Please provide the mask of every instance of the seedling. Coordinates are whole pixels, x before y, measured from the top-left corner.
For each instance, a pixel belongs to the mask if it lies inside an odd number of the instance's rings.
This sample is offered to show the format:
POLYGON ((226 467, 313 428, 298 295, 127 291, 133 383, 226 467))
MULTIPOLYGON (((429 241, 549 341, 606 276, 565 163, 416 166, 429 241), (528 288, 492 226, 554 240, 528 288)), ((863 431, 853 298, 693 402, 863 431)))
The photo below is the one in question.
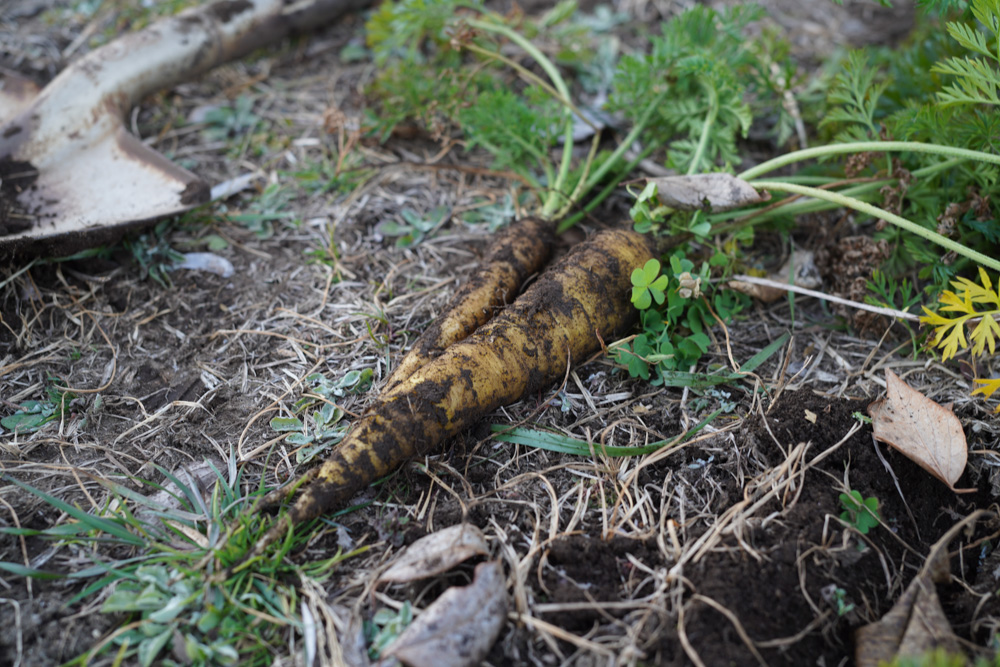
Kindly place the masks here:
POLYGON ((206 127, 204 131, 205 136, 211 140, 224 140, 237 138, 253 130, 261 120, 253 112, 253 99, 246 95, 242 95, 230 106, 224 106, 208 111, 204 116, 206 127))
POLYGON ((378 659, 382 651, 394 641, 413 620, 412 611, 409 601, 405 601, 398 611, 384 608, 376 612, 371 621, 364 624, 365 637, 369 642, 368 654, 371 659, 378 659))
POLYGON ((63 391, 57 387, 55 383, 60 382, 59 378, 49 376, 49 384, 46 389, 47 400, 29 400, 21 403, 19 409, 12 414, 0 419, 0 426, 17 434, 23 434, 37 431, 50 422, 60 419, 65 413, 68 405, 75 397, 72 393, 63 391))
POLYGON ((268 239, 274 235, 274 222, 283 221, 294 228, 298 224, 295 212, 286 210, 291 200, 295 196, 293 192, 279 184, 274 183, 267 186, 264 190, 249 206, 247 212, 228 215, 230 220, 241 224, 261 239, 268 239))
POLYGON ((351 394, 360 394, 370 388, 374 375, 372 369, 351 370, 336 382, 332 382, 320 373, 313 373, 305 379, 311 384, 311 390, 293 405, 293 415, 306 415, 309 409, 320 403, 319 408, 312 411, 308 416, 276 417, 270 421, 271 428, 280 433, 288 433, 284 441, 302 447, 296 454, 297 463, 306 463, 322 451, 340 442, 351 424, 342 421, 345 413, 333 400, 351 394))
POLYGON ((382 235, 396 238, 395 244, 399 249, 414 246, 424 239, 424 237, 444 224, 450 216, 451 210, 443 205, 430 210, 425 216, 411 209, 406 208, 399 212, 404 221, 388 220, 378 225, 377 230, 382 235))
POLYGON ((840 519, 853 527, 863 534, 867 534, 871 528, 878 526, 880 519, 878 499, 874 497, 864 498, 858 490, 850 490, 849 493, 840 493, 839 498, 841 506, 844 510, 840 515, 840 519))

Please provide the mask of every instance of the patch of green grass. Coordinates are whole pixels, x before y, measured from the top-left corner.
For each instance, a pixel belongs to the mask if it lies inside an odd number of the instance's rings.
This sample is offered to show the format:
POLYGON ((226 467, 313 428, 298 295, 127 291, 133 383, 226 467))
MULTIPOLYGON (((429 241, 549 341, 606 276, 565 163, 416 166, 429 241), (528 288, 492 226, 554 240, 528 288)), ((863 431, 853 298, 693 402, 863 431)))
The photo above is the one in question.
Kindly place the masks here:
POLYGON ((94 513, 86 511, 9 477, 4 478, 69 516, 68 522, 42 530, 0 528, 1 533, 51 541, 57 550, 72 549, 74 561, 81 556, 91 559, 93 565, 69 572, 42 571, 11 562, 0 562, 0 569, 11 574, 40 579, 64 578, 87 583, 67 604, 104 596, 101 612, 121 615, 120 627, 70 664, 84 665, 105 652, 114 652, 116 661, 130 659, 141 665, 273 664, 274 654, 287 646, 291 634, 303 632, 299 587, 308 580, 323 581, 337 564, 365 549, 300 564, 293 553, 302 547, 317 525, 304 526, 297 536, 292 531, 266 555, 250 561, 243 561, 271 522, 259 513, 245 511, 264 492, 259 488, 250 492, 232 456, 225 475, 212 465, 215 482, 209 495, 165 470, 157 468, 172 485, 172 489, 144 480, 135 480, 151 490, 166 491, 166 495, 146 496, 116 482, 103 481, 113 498, 94 513))

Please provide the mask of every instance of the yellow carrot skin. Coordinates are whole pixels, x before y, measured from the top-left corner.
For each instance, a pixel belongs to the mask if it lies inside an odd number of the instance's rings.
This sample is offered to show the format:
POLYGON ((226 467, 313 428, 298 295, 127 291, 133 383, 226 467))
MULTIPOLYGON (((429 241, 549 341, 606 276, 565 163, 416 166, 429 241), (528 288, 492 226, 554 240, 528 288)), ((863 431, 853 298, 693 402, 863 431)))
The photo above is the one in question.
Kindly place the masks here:
POLYGON ((383 394, 357 422, 317 471, 311 471, 303 492, 289 511, 256 546, 254 555, 285 534, 289 524, 296 525, 347 503, 354 494, 409 460, 436 451, 441 444, 500 406, 510 404, 564 376, 568 363, 579 363, 601 347, 601 340, 610 340, 635 322, 636 312, 629 299, 631 271, 655 256, 652 241, 630 230, 611 230, 579 245, 543 275, 514 303, 466 339, 455 344, 390 391, 383 394))
POLYGON ((493 243, 489 252, 482 264, 449 303, 444 312, 416 341, 388 379, 382 393, 391 391, 451 345, 466 338, 487 321, 500 309, 515 299, 522 284, 527 278, 541 269, 548 260, 553 233, 553 223, 535 218, 525 218, 508 227, 493 243))

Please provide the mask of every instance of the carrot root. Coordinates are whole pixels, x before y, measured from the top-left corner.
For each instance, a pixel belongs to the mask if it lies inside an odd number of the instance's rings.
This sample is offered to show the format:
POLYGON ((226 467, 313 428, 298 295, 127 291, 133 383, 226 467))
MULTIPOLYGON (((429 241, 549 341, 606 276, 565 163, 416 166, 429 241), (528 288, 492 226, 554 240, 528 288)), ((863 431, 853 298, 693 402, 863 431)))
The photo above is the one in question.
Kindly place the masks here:
POLYGON ((434 452, 447 440, 499 407, 510 404, 564 376, 568 359, 575 364, 599 349, 602 341, 618 335, 633 323, 637 314, 628 297, 631 271, 653 257, 656 249, 648 238, 628 230, 611 230, 581 244, 540 277, 514 303, 462 341, 452 345, 380 396, 353 426, 346 437, 304 485, 302 493, 286 515, 255 545, 255 555, 284 535, 290 525, 296 525, 347 503, 354 494, 409 460, 434 452))
POLYGON ((382 392, 388 392, 409 378, 418 369, 438 356, 451 345, 466 338, 493 316, 495 312, 514 300, 522 284, 527 278, 541 269, 548 260, 553 232, 552 223, 535 218, 525 218, 506 228, 493 243, 489 252, 482 264, 451 300, 442 315, 421 334, 390 376, 382 392))

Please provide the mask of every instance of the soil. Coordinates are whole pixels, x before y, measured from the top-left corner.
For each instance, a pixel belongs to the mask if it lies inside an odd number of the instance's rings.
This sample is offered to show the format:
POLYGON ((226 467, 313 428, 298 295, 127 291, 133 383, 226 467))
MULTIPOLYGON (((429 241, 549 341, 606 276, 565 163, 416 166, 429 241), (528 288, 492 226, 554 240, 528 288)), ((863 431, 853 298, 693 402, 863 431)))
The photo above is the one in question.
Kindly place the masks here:
MULTIPOLYGON (((796 336, 748 379, 709 391, 660 388, 632 379, 602 356, 573 370, 562 387, 546 387, 464 431, 443 453, 412 463, 352 500, 362 508, 334 519, 294 560, 319 559, 346 545, 365 545, 369 551, 344 561, 324 585, 328 606, 358 623, 405 599, 423 608, 455 580, 374 589, 378 570, 419 537, 464 521, 480 526, 507 571, 511 611, 485 665, 839 665, 851 663, 855 630, 884 616, 915 576, 936 539, 975 509, 995 508, 1000 489, 996 450, 1000 420, 968 393, 971 369, 905 357, 907 336, 878 320, 850 323, 811 300, 799 301, 793 314, 783 299, 772 306, 757 305, 713 342, 705 367, 749 358, 787 330, 796 336), (891 368, 936 401, 953 405, 969 436, 969 469, 957 485, 976 492, 958 495, 896 451, 877 443, 855 416, 882 393, 883 368, 891 368), (693 439, 644 458, 575 457, 493 440, 489 424, 536 424, 606 445, 644 444, 671 438, 719 406, 727 411, 693 439), (847 488, 878 499, 882 524, 863 535, 840 518, 847 488)), ((174 224, 166 238, 149 228, 93 256, 53 262, 25 256, 0 269, 0 418, 57 386, 72 388, 64 414, 33 434, 0 433, 0 527, 42 529, 67 521, 60 512, 8 481, 16 479, 90 511, 103 508, 111 496, 98 480, 110 480, 148 494, 138 479, 164 482, 157 467, 172 471, 235 459, 248 486, 284 484, 314 466, 268 425, 272 416, 289 416, 314 372, 335 381, 351 370, 374 369, 375 389, 337 399, 350 420, 365 411, 401 354, 432 321, 489 249, 490 231, 464 221, 464 213, 510 195, 511 183, 489 172, 485 155, 447 151, 427 137, 394 137, 384 145, 363 142, 350 131, 361 115, 371 63, 341 62, 342 48, 360 44, 361 20, 355 17, 147 100, 129 121, 150 144, 215 183, 252 172, 254 188, 174 224), (239 147, 213 141, 189 118, 252 95, 255 113, 270 130, 239 147), (287 174, 335 159, 345 142, 375 174, 353 191, 307 189, 287 174), (438 206, 452 210, 449 222, 409 248, 383 237, 379 223, 438 206), (209 250, 232 262, 234 274, 179 270, 156 274, 167 246, 185 252, 209 250), (254 206, 274 183, 286 186, 291 198, 260 228, 235 216, 268 217, 254 206)), ((108 590, 67 605, 87 584, 76 579, 30 580, 0 569, 0 664, 55 665, 80 657, 128 619, 99 611, 108 590)), ((990 551, 1000 524, 984 520, 950 544, 952 581, 937 587, 948 622, 970 654, 987 655, 1000 622, 996 590, 1000 551, 990 551)), ((841 9, 825 0, 817 3, 766 2, 804 64, 817 62, 847 34, 856 44, 896 40, 913 18, 912 5, 898 2, 893 14, 859 1, 841 9)), ((116 27, 113 12, 53 23, 36 12, 73 3, 43 0, 0 16, 0 65, 40 80, 52 78, 79 34, 116 27)), ((852 223, 815 216, 799 221, 794 240, 817 252, 826 290, 847 295, 880 250, 852 223)), ((0 560, 67 574, 125 553, 0 534, 0 560)), ((629 200, 623 193, 557 243, 556 252, 627 215, 629 200)), ((634 37, 637 22, 659 21, 678 9, 669 3, 622 1, 615 6, 632 18, 620 28, 623 39, 634 37)), ((289 628, 289 645, 275 649, 274 664, 301 664, 302 633, 289 628)), ((90 664, 112 664, 107 652, 90 664)))

